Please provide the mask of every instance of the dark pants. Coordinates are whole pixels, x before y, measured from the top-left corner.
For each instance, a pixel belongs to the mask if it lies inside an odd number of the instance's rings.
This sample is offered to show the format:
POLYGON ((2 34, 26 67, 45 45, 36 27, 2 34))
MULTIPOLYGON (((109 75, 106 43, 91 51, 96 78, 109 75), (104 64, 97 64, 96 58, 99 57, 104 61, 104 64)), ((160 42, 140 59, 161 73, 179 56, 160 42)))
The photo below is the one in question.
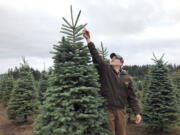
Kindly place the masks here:
POLYGON ((108 109, 108 113, 107 113, 108 115, 109 127, 113 135, 126 135, 126 111, 123 109, 115 109, 117 110, 108 109))

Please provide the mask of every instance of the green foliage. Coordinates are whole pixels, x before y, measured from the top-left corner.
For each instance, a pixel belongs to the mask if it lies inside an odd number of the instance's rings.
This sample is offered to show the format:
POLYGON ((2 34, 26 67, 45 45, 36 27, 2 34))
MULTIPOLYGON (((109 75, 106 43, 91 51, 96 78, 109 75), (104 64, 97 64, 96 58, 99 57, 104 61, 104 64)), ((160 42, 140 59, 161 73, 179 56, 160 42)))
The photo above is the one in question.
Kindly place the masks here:
POLYGON ((144 110, 143 115, 144 122, 148 128, 150 128, 154 130, 160 130, 162 131, 170 126, 174 125, 176 123, 177 115, 177 110, 176 93, 171 80, 170 80, 168 72, 168 68, 166 64, 163 60, 163 56, 159 59, 157 59, 156 56, 154 60, 155 64, 151 69, 150 74, 149 73, 150 78, 148 79, 149 85, 146 91, 145 95, 144 110))
POLYGON ((8 118, 14 121, 15 122, 22 122, 27 121, 28 116, 32 116, 38 109, 37 91, 36 90, 34 86, 34 79, 30 70, 30 68, 24 58, 23 60, 23 65, 22 63, 20 69, 20 73, 19 80, 18 78, 15 82, 14 88, 12 92, 10 100, 7 107, 7 112, 8 118))
MULTIPOLYGON (((13 76, 14 80, 17 80, 19 78, 20 74, 20 69, 17 67, 16 66, 13 70, 12 68, 8 70, 8 74, 13 76)), ((41 76, 41 72, 38 70, 36 70, 32 68, 30 68, 31 71, 34 78, 34 80, 39 81, 41 76)))
POLYGON ((145 75, 148 73, 148 70, 150 66, 148 65, 141 65, 143 66, 137 65, 124 65, 123 68, 124 70, 128 71, 128 75, 129 74, 134 77, 135 77, 135 80, 143 80, 145 75))
MULTIPOLYGON (((149 85, 150 85, 150 70, 149 71, 147 74, 144 75, 144 79, 142 83, 142 87, 143 87, 143 98, 142 98, 142 102, 144 104, 145 101, 145 96, 146 96, 145 94, 146 94, 149 88, 149 85)), ((150 68, 149 68, 150 69, 150 68)))
POLYGON ((99 48, 97 49, 99 53, 102 57, 105 62, 109 63, 109 59, 105 58, 108 56, 108 52, 107 47, 106 49, 103 45, 103 42, 101 42, 101 48, 99 48))
MULTIPOLYGON (((90 64, 90 59, 89 50, 85 47, 80 39, 82 39, 80 31, 82 30, 85 25, 78 25, 77 23, 80 15, 80 11, 78 15, 75 22, 73 22, 73 16, 71 16, 72 23, 69 23, 67 20, 63 18, 66 24, 63 24, 63 29, 63 33, 65 33, 67 38, 62 38, 58 45, 54 45, 53 57, 54 63, 54 71, 49 80, 50 82, 50 87, 47 91, 45 95, 45 100, 44 104, 42 108, 42 113, 38 117, 34 124, 34 135, 108 135, 109 131, 107 125, 106 115, 103 104, 104 100, 99 93, 100 89, 99 88, 100 86, 98 82, 98 75, 94 66, 95 65, 90 64), (66 25, 66 29, 64 29, 66 25)), ((72 6, 71 8, 71 13, 72 15, 72 6)))
POLYGON ((0 98, 2 103, 6 106, 10 98, 10 95, 13 88, 13 77, 12 76, 8 74, 4 74, 2 78, 1 77, 0 86, 0 98))
POLYGON ((82 31, 81 33, 82 29, 88 24, 78 25, 78 22, 81 12, 80 10, 79 12, 76 19, 75 18, 75 22, 74 20, 72 6, 71 9, 71 23, 67 21, 67 19, 63 17, 63 19, 65 23, 66 24, 62 24, 61 33, 64 33, 65 34, 68 41, 72 44, 76 43, 74 44, 81 43, 82 45, 82 38, 83 40, 82 35, 82 31))
POLYGON ((2 78, 0 78, 0 103, 2 99, 2 78))
POLYGON ((43 71, 41 74, 41 78, 39 82, 39 91, 38 89, 39 93, 39 99, 41 104, 43 104, 43 103, 45 100, 45 93, 49 85, 48 84, 48 75, 46 71, 43 71))
POLYGON ((178 125, 180 125, 180 70, 176 70, 178 71, 172 73, 171 76, 171 77, 173 80, 174 84, 176 88, 176 97, 178 105, 178 107, 177 108, 179 113, 177 114, 179 114, 178 117, 178 125))
POLYGON ((2 103, 3 93, 3 89, 4 91, 3 87, 4 75, 5 74, 1 74, 0 79, 0 100, 2 103))

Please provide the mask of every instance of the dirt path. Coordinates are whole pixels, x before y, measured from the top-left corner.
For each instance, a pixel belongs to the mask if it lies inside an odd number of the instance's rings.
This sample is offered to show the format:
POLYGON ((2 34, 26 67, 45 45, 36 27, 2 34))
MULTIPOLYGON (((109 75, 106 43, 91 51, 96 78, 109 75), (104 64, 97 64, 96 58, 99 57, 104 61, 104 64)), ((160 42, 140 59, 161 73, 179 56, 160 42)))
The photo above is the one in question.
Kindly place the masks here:
POLYGON ((1 103, 0 106, 0 135, 5 135, 5 131, 9 126, 10 123, 7 119, 6 121, 5 114, 5 109, 1 103))
POLYGON ((144 125, 139 124, 141 125, 129 124, 127 130, 127 135, 180 135, 180 127, 175 127, 168 131, 169 132, 161 133, 153 133, 146 130, 148 129, 145 129, 144 125))
POLYGON ((32 128, 31 123, 27 123, 22 125, 16 125, 12 123, 8 120, 6 118, 6 111, 2 104, 0 104, 0 135, 32 135, 32 128))
MULTIPOLYGON (((32 135, 32 122, 26 123, 27 124, 16 125, 12 123, 8 120, 6 118, 6 111, 2 104, 0 104, 0 135, 32 135)), ((141 125, 129 124, 127 128, 127 135, 180 135, 180 127, 177 127, 173 128, 171 132, 167 133, 148 133, 146 129, 145 129, 143 125, 141 125)))

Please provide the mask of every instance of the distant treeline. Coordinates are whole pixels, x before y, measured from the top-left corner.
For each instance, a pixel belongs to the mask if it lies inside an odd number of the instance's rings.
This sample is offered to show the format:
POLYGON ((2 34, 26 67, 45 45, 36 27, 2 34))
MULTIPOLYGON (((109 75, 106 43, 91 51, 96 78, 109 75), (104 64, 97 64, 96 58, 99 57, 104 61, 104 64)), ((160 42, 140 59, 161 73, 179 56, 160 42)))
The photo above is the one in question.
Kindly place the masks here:
MULTIPOLYGON (((128 71, 129 74, 134 77, 138 79, 139 80, 145 79, 144 78, 144 76, 148 73, 149 69, 151 66, 152 65, 141 65, 143 66, 137 65, 126 65, 122 68, 127 71, 128 71)), ((169 71, 169 73, 176 72, 174 71, 179 71, 180 69, 180 65, 173 64, 175 65, 170 64, 168 65, 169 71)))
MULTIPOLYGON (((144 79, 144 76, 148 73, 149 69, 152 66, 150 65, 127 65, 123 66, 123 69, 127 71, 129 75, 130 75, 138 80, 140 80, 144 79)), ((15 67, 13 70, 12 68, 8 70, 8 74, 11 74, 12 75, 14 79, 16 79, 20 76, 19 75, 20 72, 18 67, 15 67)), ((31 70, 35 80, 37 81, 40 80, 41 75, 41 71, 40 71, 37 69, 35 69, 31 68, 31 70)), ((175 72, 180 70, 180 65, 173 64, 175 65, 169 64, 168 67, 169 69, 169 73, 175 72)), ((50 67, 47 72, 49 73, 47 74, 51 74, 52 72, 52 67, 50 67)), ((3 74, 0 75, 0 76, 1 77, 3 74)))
MULTIPOLYGON (((5 74, 12 75, 15 80, 19 78, 20 73, 20 69, 17 67, 13 68, 15 69, 12 68, 8 69, 7 73, 1 74, 0 73, 0 78, 5 74)), ((33 75, 34 79, 34 80, 39 81, 41 77, 42 72, 37 69, 35 69, 31 67, 30 69, 33 75)), ((51 74, 52 72, 52 68, 50 67, 47 72, 49 73, 47 74, 51 74)))

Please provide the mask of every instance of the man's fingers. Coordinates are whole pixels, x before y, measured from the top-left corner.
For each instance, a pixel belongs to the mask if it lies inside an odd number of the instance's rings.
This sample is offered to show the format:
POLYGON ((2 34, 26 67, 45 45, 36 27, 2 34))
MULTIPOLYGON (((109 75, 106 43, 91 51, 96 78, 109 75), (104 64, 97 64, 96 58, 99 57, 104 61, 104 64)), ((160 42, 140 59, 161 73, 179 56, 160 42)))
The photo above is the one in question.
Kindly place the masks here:
POLYGON ((83 33, 85 33, 87 30, 85 27, 82 32, 83 33))
POLYGON ((90 38, 90 33, 87 29, 83 29, 82 33, 83 35, 86 39, 90 38))
POLYGON ((139 124, 140 123, 140 119, 138 117, 136 120, 136 124, 139 124))
POLYGON ((82 32, 85 32, 86 30, 84 28, 82 32))
POLYGON ((82 33, 84 36, 86 34, 87 30, 83 30, 82 33))
POLYGON ((85 27, 82 32, 85 33, 89 33, 89 32, 85 27))
POLYGON ((85 29, 84 27, 83 31, 87 31, 86 27, 85 29))
POLYGON ((85 34, 85 30, 84 31, 83 29, 82 34, 85 34))

